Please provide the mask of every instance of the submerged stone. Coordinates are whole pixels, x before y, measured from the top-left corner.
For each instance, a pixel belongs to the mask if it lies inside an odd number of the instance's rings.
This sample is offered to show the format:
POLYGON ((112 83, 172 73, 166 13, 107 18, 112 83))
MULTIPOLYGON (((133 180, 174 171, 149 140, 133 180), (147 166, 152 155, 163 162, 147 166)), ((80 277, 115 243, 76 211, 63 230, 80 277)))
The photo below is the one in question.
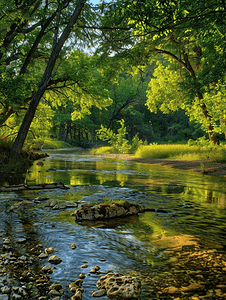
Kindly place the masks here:
POLYGON ((101 297, 105 295, 106 295, 106 290, 105 289, 101 289, 101 290, 96 291, 92 293, 92 296, 95 297, 101 297))
POLYGON ((124 274, 116 273, 108 273, 108 274, 100 278, 98 282, 97 283, 97 288, 101 290, 106 290, 107 296, 111 299, 132 299, 130 300, 140 299, 141 288, 141 284, 140 280, 135 277, 127 276, 122 275, 124 274))

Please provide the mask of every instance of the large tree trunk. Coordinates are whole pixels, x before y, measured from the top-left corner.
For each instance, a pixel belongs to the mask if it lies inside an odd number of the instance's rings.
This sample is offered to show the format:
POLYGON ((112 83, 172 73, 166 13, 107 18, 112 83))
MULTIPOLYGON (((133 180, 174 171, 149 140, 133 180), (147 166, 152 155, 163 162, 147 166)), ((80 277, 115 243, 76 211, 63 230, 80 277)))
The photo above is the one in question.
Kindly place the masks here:
POLYGON ((13 159, 19 156, 21 151, 28 132, 30 126, 32 121, 35 114, 36 109, 48 85, 48 84, 52 77, 52 72, 55 65, 61 49, 62 48, 70 33, 82 10, 86 0, 79 0, 75 10, 69 22, 65 28, 58 41, 53 48, 52 52, 50 57, 44 74, 41 82, 38 89, 34 94, 32 98, 29 106, 22 123, 15 141, 10 152, 9 160, 13 159))

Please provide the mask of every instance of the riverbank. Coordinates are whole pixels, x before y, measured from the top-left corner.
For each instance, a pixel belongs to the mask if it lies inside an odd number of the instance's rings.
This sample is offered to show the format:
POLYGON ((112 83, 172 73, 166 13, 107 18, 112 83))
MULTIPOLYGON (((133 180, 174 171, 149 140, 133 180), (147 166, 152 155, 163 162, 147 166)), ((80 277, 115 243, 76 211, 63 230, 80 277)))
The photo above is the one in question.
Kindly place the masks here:
POLYGON ((226 163, 221 163, 209 161, 201 160, 184 160, 168 159, 146 158, 140 158, 136 157, 131 154, 109 154, 103 153, 105 154, 96 154, 99 156, 103 156, 108 158, 112 158, 123 159, 146 164, 154 165, 171 168, 183 170, 191 171, 204 174, 216 176, 221 176, 225 177, 226 175, 226 163))

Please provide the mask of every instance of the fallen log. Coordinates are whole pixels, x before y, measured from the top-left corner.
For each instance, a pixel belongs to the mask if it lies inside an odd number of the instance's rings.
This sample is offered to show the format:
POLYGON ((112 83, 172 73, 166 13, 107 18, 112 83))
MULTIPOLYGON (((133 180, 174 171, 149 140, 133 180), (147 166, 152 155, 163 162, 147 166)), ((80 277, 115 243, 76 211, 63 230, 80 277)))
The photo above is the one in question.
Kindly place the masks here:
POLYGON ((9 185, 1 187, 0 188, 0 192, 10 192, 14 191, 29 190, 49 189, 57 188, 64 189, 69 189, 69 187, 65 185, 61 182, 57 182, 59 183, 46 183, 35 185, 19 184, 21 185, 9 185))

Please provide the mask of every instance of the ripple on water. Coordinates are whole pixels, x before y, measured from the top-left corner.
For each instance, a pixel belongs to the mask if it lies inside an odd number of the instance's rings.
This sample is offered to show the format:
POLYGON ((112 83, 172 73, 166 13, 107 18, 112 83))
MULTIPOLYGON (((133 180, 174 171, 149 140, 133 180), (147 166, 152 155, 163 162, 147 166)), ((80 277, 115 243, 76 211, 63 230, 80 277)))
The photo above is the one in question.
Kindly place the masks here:
MULTIPOLYGON (((52 247, 56 250, 54 254, 60 257, 64 261, 55 267, 52 280, 62 282, 65 287, 82 273, 86 275, 83 285, 85 292, 83 296, 85 300, 91 299, 91 291, 96 289, 96 283, 101 275, 89 274, 92 267, 99 265, 102 272, 112 271, 126 273, 135 273, 145 277, 144 272, 169 273, 170 268, 169 259, 165 254, 170 242, 181 240, 185 242, 188 236, 195 237, 209 247, 225 245, 226 205, 226 178, 218 178, 158 167, 153 167, 135 163, 119 161, 111 161, 95 156, 80 156, 69 153, 53 154, 47 159, 42 167, 34 165, 26 179, 28 183, 53 182, 61 181, 70 185, 70 190, 54 190, 26 191, 19 193, 0 194, 0 234, 5 237, 11 237, 14 242, 20 237, 27 237, 28 243, 20 246, 25 253, 30 244, 35 245, 42 244, 44 248, 52 247), (35 207, 30 210, 27 206, 11 212, 6 210, 7 204, 13 205, 16 201, 31 200, 38 196, 47 196, 51 199, 59 199, 70 200, 83 190, 92 193, 82 198, 83 203, 102 203, 107 198, 125 200, 163 210, 166 213, 156 212, 147 212, 137 217, 132 217, 129 221, 125 220, 116 223, 112 222, 96 222, 96 224, 87 223, 82 226, 75 224, 73 219, 57 221, 56 216, 60 213, 49 208, 35 207), (54 172, 45 172, 52 167, 56 168, 54 172), (76 244, 76 249, 69 248, 72 243, 76 244), (88 268, 81 268, 86 260, 88 268), (99 261, 100 257, 107 261, 99 261)), ((47 259, 40 261, 40 265, 47 264, 47 259)), ((151 298, 147 295, 142 300, 151 298)), ((67 292, 64 297, 67 298, 67 292)))

